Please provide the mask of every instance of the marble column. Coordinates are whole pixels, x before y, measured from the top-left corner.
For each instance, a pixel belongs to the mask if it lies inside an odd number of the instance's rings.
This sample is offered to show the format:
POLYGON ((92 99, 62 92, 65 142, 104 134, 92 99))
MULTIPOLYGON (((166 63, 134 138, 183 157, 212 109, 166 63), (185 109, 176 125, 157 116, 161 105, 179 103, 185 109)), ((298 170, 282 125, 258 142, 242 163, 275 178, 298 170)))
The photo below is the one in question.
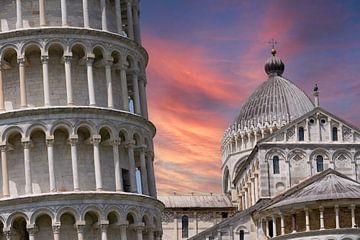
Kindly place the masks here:
POLYGON ((253 175, 255 175, 255 182, 254 180, 255 187, 255 201, 256 203, 259 198, 258 183, 259 174, 257 172, 253 175))
POLYGON ((324 222, 324 208, 322 207, 319 208, 320 212, 320 230, 324 230, 325 229, 324 222))
POLYGON ((129 143, 126 145, 128 152, 129 166, 130 184, 131 192, 137 192, 136 180, 135 169, 136 171, 135 167, 134 150, 134 143, 129 143))
POLYGON ((355 212, 356 206, 357 205, 353 204, 350 206, 351 212, 351 216, 352 228, 357 228, 355 227, 356 225, 356 221, 355 212))
POLYGON ((35 240, 35 234, 37 233, 38 229, 35 227, 31 227, 33 228, 27 228, 27 231, 29 235, 29 240, 35 240))
POLYGON ((105 65, 106 80, 107 86, 107 104, 109 108, 113 108, 114 107, 113 100, 113 95, 112 82, 112 78, 111 67, 113 63, 113 59, 111 58, 110 58, 106 60, 105 65))
POLYGON ((85 240, 84 237, 84 235, 85 225, 77 225, 77 233, 78 239, 76 240, 85 240))
POLYGON ((285 226, 284 215, 282 214, 280 215, 281 219, 281 235, 284 235, 285 233, 285 226))
POLYGON ((328 142, 332 142, 333 141, 332 126, 332 120, 329 116, 328 119, 328 135, 329 137, 328 142))
POLYGON ((140 151, 140 164, 141 176, 142 188, 143 194, 148 195, 149 195, 148 180, 147 172, 146 160, 145 156, 146 146, 141 146, 140 151))
POLYGON ((73 187, 74 191, 80 191, 79 182, 78 164, 77 153, 77 147, 78 137, 72 136, 74 137, 70 137, 69 142, 70 140, 71 150, 72 167, 73 183, 73 187))
POLYGON ((136 114, 141 115, 141 111, 140 98, 139 91, 138 74, 138 70, 134 70, 132 73, 132 83, 133 87, 134 103, 134 109, 136 114))
POLYGON ((143 231, 144 227, 140 226, 142 227, 136 227, 135 231, 136 229, 136 232, 137 240, 143 240, 143 231))
POLYGON ((61 226, 59 225, 54 225, 53 227, 52 225, 53 235, 54 240, 60 240, 60 230, 61 226))
POLYGON ((148 109, 147 105, 146 88, 146 81, 145 76, 141 76, 143 77, 139 78, 139 87, 140 99, 142 115, 143 117, 148 118, 148 109))
POLYGON ((245 202, 244 207, 246 210, 248 207, 248 198, 247 187, 244 187, 244 193, 245 199, 244 204, 245 202))
POLYGON ((20 58, 18 59, 19 69, 20 87, 20 100, 21 104, 20 104, 22 108, 28 107, 27 106, 27 94, 26 90, 25 73, 25 60, 24 58, 20 58))
POLYGON ((309 213, 309 209, 307 208, 304 209, 305 213, 305 219, 306 231, 310 231, 310 222, 309 213))
POLYGON ((277 229, 276 218, 273 214, 272 218, 273 230, 273 237, 276 237, 277 235, 277 229))
POLYGON ((107 236, 108 224, 102 224, 100 225, 101 235, 101 240, 107 240, 108 238, 107 236))
POLYGON ((88 0, 83 0, 83 14, 84 28, 88 28, 90 27, 89 22, 88 6, 88 0))
POLYGON ((100 157, 100 151, 99 147, 101 140, 101 136, 93 136, 92 141, 93 145, 94 161, 95 175, 96 189, 97 191, 101 191, 103 189, 102 182, 101 164, 100 157))
POLYGON ((73 99, 72 82, 71 71, 71 67, 72 53, 66 53, 68 54, 64 55, 64 61, 65 75, 66 87, 67 99, 67 103, 68 105, 72 105, 74 104, 73 99))
POLYGON ((120 67, 120 69, 121 93, 123 106, 122 107, 123 110, 127 111, 129 110, 128 95, 128 87, 127 80, 126 69, 126 65, 125 67, 124 65, 120 67))
POLYGON ((102 24, 102 30, 106 31, 108 30, 107 27, 107 13, 106 4, 106 0, 101 0, 101 8, 102 24))
POLYGON ((343 142, 343 125, 341 122, 339 125, 339 134, 338 138, 339 142, 343 142))
POLYGON ((17 18, 16 23, 16 28, 18 29, 23 27, 22 12, 22 3, 21 5, 22 0, 16 0, 16 14, 17 18))
POLYGON ((67 3, 66 1, 68 0, 61 0, 61 8, 62 22, 62 26, 68 26, 67 19, 68 19, 67 14, 67 3))
POLYGON ((27 194, 31 194, 33 193, 32 184, 31 164, 30 159, 30 152, 31 142, 29 141, 23 141, 22 144, 23 144, 24 152, 24 161, 25 179, 25 193, 27 194))
POLYGON ((49 78, 48 67, 49 57, 44 55, 45 56, 41 56, 42 67, 43 75, 43 79, 44 97, 44 104, 45 106, 49 106, 51 105, 50 100, 50 95, 49 82, 49 78))
POLYGON ((120 239, 123 240, 127 240, 127 230, 128 224, 121 224, 120 227, 120 239))
POLYGON ((130 39, 134 39, 134 27, 133 22, 132 5, 132 0, 127 0, 127 12, 128 28, 128 36, 130 39))
POLYGON ((140 45, 141 43, 140 26, 139 19, 138 8, 137 6, 133 8, 133 14, 134 30, 134 37, 135 41, 139 43, 140 45))
POLYGON ((154 152, 152 151, 147 151, 146 154, 146 160, 148 168, 148 176, 149 180, 148 184, 149 190, 150 195, 156 198, 157 197, 156 186, 156 181, 154 171, 154 152))
POLYGON ((47 140, 46 138, 47 147, 48 161, 49 179, 50 192, 56 192, 56 183, 55 179, 54 162, 54 152, 53 154, 54 146, 54 138, 48 138, 47 140))
POLYGON ((113 148, 114 166, 115 180, 115 185, 116 191, 123 191, 122 172, 121 173, 120 162, 120 156, 119 152, 120 140, 116 139, 117 140, 113 140, 112 144, 113 148))
POLYGON ((0 112, 5 110, 4 103, 4 95, 3 80, 2 64, 0 60, 0 112))
POLYGON ((292 214, 292 231, 293 229, 292 233, 296 233, 297 232, 296 225, 297 227, 296 218, 296 214, 294 214, 296 213, 292 214))
POLYGON ((39 14, 40 22, 40 26, 46 26, 46 21, 45 14, 46 16, 45 9, 45 0, 39 0, 39 14))
POLYGON ((115 6, 116 18, 117 30, 118 34, 122 34, 123 31, 122 24, 121 7, 120 0, 115 0, 115 6))
POLYGON ((93 75, 93 68, 94 56, 92 55, 87 57, 86 66, 87 64, 87 72, 88 86, 89 102, 90 106, 95 106, 96 104, 95 95, 95 91, 93 75))
POLYGON ((148 240, 154 240, 154 229, 149 229, 148 232, 148 240))
POLYGON ((335 205, 335 217, 336 229, 339 229, 340 227, 339 211, 339 206, 337 205, 335 205))
POLYGON ((0 145, 1 155, 1 159, 2 175, 2 179, 3 187, 2 185, 3 195, 4 197, 8 197, 10 196, 9 185, 8 165, 7 158, 7 147, 6 145, 2 145, 1 147, 0 145))

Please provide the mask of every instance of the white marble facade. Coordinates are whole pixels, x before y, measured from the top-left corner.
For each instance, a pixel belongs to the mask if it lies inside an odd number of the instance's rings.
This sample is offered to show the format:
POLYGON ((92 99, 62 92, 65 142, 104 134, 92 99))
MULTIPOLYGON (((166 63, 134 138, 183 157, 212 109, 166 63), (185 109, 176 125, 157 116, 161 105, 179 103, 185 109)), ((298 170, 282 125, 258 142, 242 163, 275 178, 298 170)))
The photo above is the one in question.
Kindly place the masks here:
POLYGON ((359 128, 328 112, 319 106, 319 87, 314 88, 314 104, 305 93, 292 82, 282 76, 285 67, 283 63, 276 55, 274 48, 272 54, 265 64, 265 70, 269 78, 257 88, 244 104, 237 119, 225 132, 222 142, 222 165, 223 191, 238 208, 238 213, 231 217, 189 239, 221 239, 225 240, 262 239, 281 239, 314 240, 333 239, 340 240, 347 239, 358 240, 360 235, 360 168, 360 132, 359 128))

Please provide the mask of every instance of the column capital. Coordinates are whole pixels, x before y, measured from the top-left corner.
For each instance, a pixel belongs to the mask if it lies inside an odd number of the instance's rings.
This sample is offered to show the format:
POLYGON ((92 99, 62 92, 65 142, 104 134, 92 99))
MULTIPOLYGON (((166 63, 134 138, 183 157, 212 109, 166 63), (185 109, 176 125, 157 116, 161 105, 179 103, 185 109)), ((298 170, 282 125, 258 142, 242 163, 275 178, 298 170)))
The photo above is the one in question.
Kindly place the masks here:
POLYGON ((129 226, 129 222, 127 221, 121 221, 123 222, 119 222, 118 226, 123 227, 128 227, 129 226))
POLYGON ((47 55, 41 55, 41 61, 43 64, 47 64, 49 60, 49 56, 47 55))
POLYGON ((31 147, 31 140, 22 140, 22 144, 25 150, 26 149, 27 149, 31 147))
POLYGON ((24 64, 25 64, 25 59, 23 56, 22 58, 18 58, 17 61, 17 62, 19 65, 24 64))
POLYGON ((88 65, 92 65, 93 64, 95 59, 95 55, 93 54, 87 54, 86 59, 86 64, 88 65))
POLYGON ((106 232, 109 226, 109 224, 101 224, 99 225, 101 232, 106 232))
POLYGON ((151 150, 147 150, 146 153, 146 154, 149 158, 153 159, 155 155, 154 153, 155 152, 151 150))
POLYGON ((147 147, 145 144, 142 144, 135 147, 142 153, 146 153, 147 147))
POLYGON ((101 142, 101 135, 93 135, 91 139, 92 144, 95 144, 93 145, 98 144, 101 142))
POLYGON ((46 142, 47 146, 53 146, 54 142, 54 136, 49 136, 47 137, 46 138, 46 142))
POLYGON ((110 143, 112 146, 117 146, 121 145, 121 140, 119 139, 112 139, 110 143))
POLYGON ((73 55, 72 57, 72 54, 64 54, 63 59, 65 63, 70 63, 72 59, 73 55))
POLYGON ((73 135, 69 137, 69 141, 70 145, 74 146, 75 145, 77 144, 78 140, 78 136, 77 135, 73 135))
POLYGON ((0 151, 2 152, 6 152, 7 150, 7 145, 0 145, 0 151))
POLYGON ((105 59, 104 58, 104 62, 105 66, 112 66, 114 61, 113 57, 109 57, 105 59))
POLYGON ((53 225, 52 228, 54 234, 60 234, 60 230, 61 226, 59 225, 53 225))
POLYGON ((124 144, 126 148, 130 149, 134 149, 136 147, 135 142, 136 141, 131 140, 124 143, 124 144))
POLYGON ((38 231, 38 228, 34 225, 35 226, 28 227, 27 230, 30 236, 34 236, 38 231))
POLYGON ((129 69, 128 72, 128 73, 138 76, 140 73, 140 69, 138 68, 131 68, 133 69, 129 69))
POLYGON ((350 207, 351 210, 355 210, 356 209, 356 205, 355 204, 351 204, 350 207))
POLYGON ((85 228, 85 224, 76 224, 76 228, 78 233, 84 233, 85 228))

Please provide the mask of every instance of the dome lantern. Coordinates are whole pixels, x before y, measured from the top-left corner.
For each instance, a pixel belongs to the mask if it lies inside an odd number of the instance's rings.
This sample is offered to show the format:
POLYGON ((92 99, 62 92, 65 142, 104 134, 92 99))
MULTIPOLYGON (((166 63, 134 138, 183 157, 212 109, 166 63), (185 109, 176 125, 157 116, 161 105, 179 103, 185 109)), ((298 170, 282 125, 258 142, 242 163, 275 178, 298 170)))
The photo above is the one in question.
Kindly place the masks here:
POLYGON ((280 58, 276 57, 276 53, 277 53, 276 49, 273 47, 271 51, 272 56, 266 61, 265 66, 265 71, 269 76, 272 75, 276 75, 281 76, 283 73, 285 68, 284 64, 280 58))

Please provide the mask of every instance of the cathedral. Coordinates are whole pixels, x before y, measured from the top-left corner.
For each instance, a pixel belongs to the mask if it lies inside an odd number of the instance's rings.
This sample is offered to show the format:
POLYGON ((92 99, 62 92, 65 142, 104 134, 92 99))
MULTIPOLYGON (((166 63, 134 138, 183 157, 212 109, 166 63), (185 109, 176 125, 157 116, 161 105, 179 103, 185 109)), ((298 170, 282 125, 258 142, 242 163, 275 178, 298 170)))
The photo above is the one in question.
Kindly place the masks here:
POLYGON ((319 102, 320 92, 317 84, 314 89, 312 102, 305 92, 283 76, 285 66, 281 59, 276 56, 276 51, 273 47, 270 58, 265 62, 265 71, 268 77, 244 103, 237 118, 225 132, 221 144, 223 194, 237 207, 237 211, 229 217, 190 238, 192 240, 245 240, 267 239, 320 240, 360 240, 360 165, 360 129, 344 120, 320 107, 319 102))
POLYGON ((360 129, 320 107, 320 94, 319 87, 315 85, 313 93, 313 100, 301 89, 283 75, 285 66, 273 47, 270 58, 265 62, 265 71, 268 77, 250 96, 242 106, 235 120, 225 132, 221 142, 222 178, 223 199, 217 202, 220 196, 192 196, 193 205, 178 196, 160 196, 166 207, 163 213, 163 227, 165 239, 218 240, 256 240, 260 239, 327 240, 360 240, 360 163, 360 129), (215 218, 221 211, 229 213, 222 219, 215 218), (200 210, 207 212, 210 218, 202 218, 200 210), (231 209, 224 199, 228 199, 236 209, 231 209), (199 225, 208 227, 199 232, 199 225), (176 200, 177 209, 173 208, 176 200))

